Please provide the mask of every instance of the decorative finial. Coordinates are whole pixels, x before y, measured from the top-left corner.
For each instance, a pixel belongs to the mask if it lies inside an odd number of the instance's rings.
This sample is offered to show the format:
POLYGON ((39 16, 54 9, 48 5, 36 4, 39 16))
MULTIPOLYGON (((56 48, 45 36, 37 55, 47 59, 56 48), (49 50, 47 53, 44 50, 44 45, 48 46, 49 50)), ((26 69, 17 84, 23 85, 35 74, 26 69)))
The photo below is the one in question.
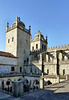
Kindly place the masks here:
POLYGON ((6 33, 8 31, 9 23, 7 21, 6 28, 6 33))
POLYGON ((40 30, 38 30, 38 34, 42 33, 40 31, 40 30))
POLYGON ((31 35, 31 25, 29 25, 29 32, 31 35))
POLYGON ((7 27, 9 27, 9 23, 7 21, 7 27))
POLYGON ((47 40, 48 41, 47 36, 46 35, 46 44, 48 44, 47 40))
POLYGON ((17 16, 16 19, 18 21, 20 21, 20 17, 17 16))

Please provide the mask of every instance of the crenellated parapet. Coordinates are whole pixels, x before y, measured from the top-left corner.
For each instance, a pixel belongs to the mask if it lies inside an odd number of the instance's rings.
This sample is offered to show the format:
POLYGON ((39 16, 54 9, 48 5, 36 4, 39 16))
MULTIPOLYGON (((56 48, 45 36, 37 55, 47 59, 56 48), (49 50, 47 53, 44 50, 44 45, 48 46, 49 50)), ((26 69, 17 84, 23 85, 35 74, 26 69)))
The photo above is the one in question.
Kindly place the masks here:
POLYGON ((58 50, 64 50, 69 49, 69 44, 65 45, 67 44, 62 45, 60 46, 61 45, 50 47, 48 47, 47 51, 54 51, 55 49, 58 50))
POLYGON ((28 30, 27 28, 26 30, 25 25, 24 23, 20 21, 20 17, 16 17, 16 20, 10 27, 8 22, 7 21, 6 29, 6 33, 16 28, 18 28, 30 34, 31 34, 31 27, 30 25, 28 30))

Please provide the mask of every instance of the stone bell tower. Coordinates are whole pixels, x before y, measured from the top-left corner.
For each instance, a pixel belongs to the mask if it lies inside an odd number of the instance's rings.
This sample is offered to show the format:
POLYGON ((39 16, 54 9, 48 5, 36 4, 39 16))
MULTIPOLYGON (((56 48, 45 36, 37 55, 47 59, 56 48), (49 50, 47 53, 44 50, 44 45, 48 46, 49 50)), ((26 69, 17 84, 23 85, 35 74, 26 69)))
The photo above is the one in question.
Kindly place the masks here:
POLYGON ((6 32, 6 52, 9 52, 18 57, 17 63, 18 67, 18 73, 21 67, 23 67, 24 61, 24 59, 28 59, 27 60, 29 59, 30 49, 30 39, 31 31, 31 27, 30 25, 28 30, 27 28, 26 30, 25 25, 24 23, 20 21, 20 17, 16 17, 16 21, 9 27, 9 23, 7 21, 6 32))

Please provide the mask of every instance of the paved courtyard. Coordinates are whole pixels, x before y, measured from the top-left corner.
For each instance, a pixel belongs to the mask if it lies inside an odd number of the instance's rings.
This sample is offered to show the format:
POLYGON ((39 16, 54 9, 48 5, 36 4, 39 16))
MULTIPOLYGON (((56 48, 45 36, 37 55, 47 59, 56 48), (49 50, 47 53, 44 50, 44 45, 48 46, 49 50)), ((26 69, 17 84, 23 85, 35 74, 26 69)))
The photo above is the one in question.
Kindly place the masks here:
POLYGON ((0 100, 69 100, 69 81, 65 81, 67 82, 63 82, 58 84, 47 86, 46 86, 44 90, 36 90, 33 92, 24 94, 24 96, 17 98, 15 98, 7 94, 1 93, 0 94, 0 100))

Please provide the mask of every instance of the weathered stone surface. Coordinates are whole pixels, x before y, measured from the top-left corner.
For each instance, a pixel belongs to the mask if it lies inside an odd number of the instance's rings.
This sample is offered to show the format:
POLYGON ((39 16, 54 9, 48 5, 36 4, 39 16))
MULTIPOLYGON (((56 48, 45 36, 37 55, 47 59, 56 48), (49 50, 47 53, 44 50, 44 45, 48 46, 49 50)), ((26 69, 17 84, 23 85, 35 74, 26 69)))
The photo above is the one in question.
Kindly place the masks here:
POLYGON ((12 84, 12 94, 14 97, 18 97, 22 96, 24 91, 23 90, 23 82, 21 81, 13 81, 12 84))
POLYGON ((69 87, 68 89, 69 85, 69 81, 67 81, 65 82, 53 85, 48 86, 43 90, 36 90, 33 92, 31 92, 27 94, 28 93, 24 94, 24 96, 17 98, 15 98, 9 95, 2 93, 0 93, 0 99, 3 100, 69 100, 69 87))

